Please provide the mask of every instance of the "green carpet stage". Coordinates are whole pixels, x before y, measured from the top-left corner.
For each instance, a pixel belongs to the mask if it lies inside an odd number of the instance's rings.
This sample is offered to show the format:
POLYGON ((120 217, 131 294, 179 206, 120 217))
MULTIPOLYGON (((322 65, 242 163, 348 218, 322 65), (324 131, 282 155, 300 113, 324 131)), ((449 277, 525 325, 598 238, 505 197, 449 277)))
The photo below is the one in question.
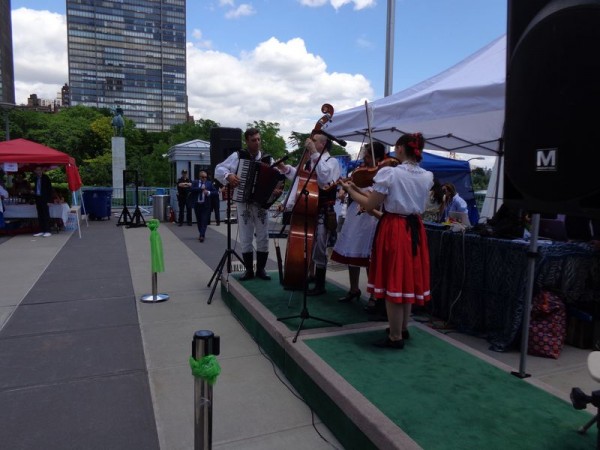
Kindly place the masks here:
POLYGON ((265 351, 346 449, 497 449, 591 449, 595 447, 597 430, 593 426, 585 436, 576 431, 592 417, 588 412, 575 410, 571 404, 545 391, 542 384, 530 378, 520 379, 510 374, 511 369, 419 323, 411 324, 411 337, 402 351, 375 348, 370 343, 384 335, 385 323, 369 322, 359 302, 344 304, 336 301, 346 290, 328 282, 326 295, 308 298, 307 306, 310 316, 342 323, 341 328, 309 317, 298 332, 301 318, 282 320, 277 318, 300 315, 303 304, 303 293, 286 291, 279 285, 277 274, 272 272, 273 281, 253 280, 240 283, 232 273, 229 284, 222 284, 223 299, 265 351), (298 333, 297 342, 291 342, 298 333))

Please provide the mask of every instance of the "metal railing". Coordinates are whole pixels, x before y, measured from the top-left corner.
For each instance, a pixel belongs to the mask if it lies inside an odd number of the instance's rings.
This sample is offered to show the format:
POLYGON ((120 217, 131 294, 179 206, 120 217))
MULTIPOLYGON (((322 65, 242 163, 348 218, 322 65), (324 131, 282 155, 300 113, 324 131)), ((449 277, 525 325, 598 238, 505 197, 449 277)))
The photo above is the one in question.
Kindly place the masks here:
MULTIPOLYGON (((173 209, 177 210, 177 205, 176 188, 160 187, 138 187, 138 202, 136 205, 135 196, 135 188, 126 188, 125 194, 126 204, 128 208, 139 206, 144 214, 152 214, 153 200, 153 195, 170 195, 169 204, 173 209)), ((112 209, 118 209, 123 207, 123 188, 113 188, 111 203, 112 209)), ((477 207, 480 213, 486 196, 485 191, 478 191, 474 193, 477 207)), ((221 210, 224 211, 226 202, 222 202, 221 210)), ((94 187, 83 187, 82 190, 90 189, 94 189, 94 187)))

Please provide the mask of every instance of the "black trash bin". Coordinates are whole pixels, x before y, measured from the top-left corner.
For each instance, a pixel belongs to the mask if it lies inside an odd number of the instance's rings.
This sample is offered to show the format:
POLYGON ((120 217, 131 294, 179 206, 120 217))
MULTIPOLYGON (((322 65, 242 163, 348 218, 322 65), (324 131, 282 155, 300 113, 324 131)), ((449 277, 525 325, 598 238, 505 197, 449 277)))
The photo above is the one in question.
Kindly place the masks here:
POLYGON ((101 220, 105 218, 110 219, 111 215, 112 192, 112 188, 90 188, 83 191, 83 198, 84 210, 90 220, 101 220))

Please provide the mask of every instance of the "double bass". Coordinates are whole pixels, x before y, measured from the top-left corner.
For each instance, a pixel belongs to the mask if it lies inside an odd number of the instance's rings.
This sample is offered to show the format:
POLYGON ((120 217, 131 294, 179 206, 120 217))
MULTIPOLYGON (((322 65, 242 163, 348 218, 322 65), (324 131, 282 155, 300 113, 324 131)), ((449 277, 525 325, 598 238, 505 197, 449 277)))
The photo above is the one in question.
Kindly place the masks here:
MULTIPOLYGON (((296 192, 290 191, 290 196, 295 195, 296 201, 293 207, 290 220, 282 283, 285 289, 299 290, 305 287, 307 275, 307 270, 311 263, 314 240, 317 225, 319 190, 315 173, 306 169, 306 164, 310 157, 309 153, 306 148, 298 166, 296 175, 297 183, 296 192)), ((316 123, 311 135, 320 130, 323 125, 330 121, 334 111, 333 106, 326 103, 320 108, 323 115, 316 123)))

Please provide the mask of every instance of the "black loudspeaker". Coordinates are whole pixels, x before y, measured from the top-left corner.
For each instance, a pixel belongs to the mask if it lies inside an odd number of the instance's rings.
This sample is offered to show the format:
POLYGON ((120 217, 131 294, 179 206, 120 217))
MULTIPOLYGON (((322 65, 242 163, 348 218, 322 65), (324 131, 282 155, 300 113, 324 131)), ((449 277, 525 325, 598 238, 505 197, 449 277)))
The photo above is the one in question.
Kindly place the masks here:
POLYGON ((210 132, 210 162, 212 174, 214 173, 215 166, 223 161, 234 152, 242 149, 242 130, 239 128, 213 127, 210 132))
POLYGON ((508 17, 506 99, 504 142, 505 157, 504 200, 510 206, 541 213, 559 213, 600 218, 600 183, 596 178, 598 169, 593 161, 600 149, 600 0, 513 0, 509 2, 508 17))

